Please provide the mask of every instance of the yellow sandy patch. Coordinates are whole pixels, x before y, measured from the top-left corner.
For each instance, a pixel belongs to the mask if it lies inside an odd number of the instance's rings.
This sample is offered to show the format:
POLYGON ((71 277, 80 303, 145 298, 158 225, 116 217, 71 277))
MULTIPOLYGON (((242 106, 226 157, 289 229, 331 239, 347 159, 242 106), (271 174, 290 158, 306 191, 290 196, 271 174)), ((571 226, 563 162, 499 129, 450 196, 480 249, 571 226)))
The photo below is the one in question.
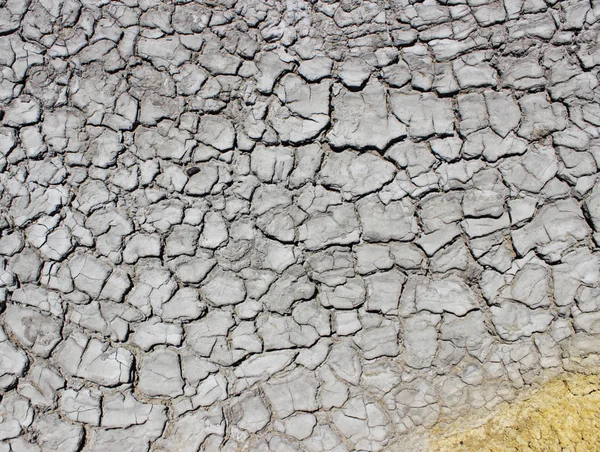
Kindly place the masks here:
POLYGON ((451 433, 439 436, 430 443, 429 451, 435 452, 600 452, 600 376, 595 375, 589 376, 576 374, 553 380, 531 395, 529 399, 504 406, 489 420, 482 426, 466 430, 459 430, 455 427, 450 429, 451 433))

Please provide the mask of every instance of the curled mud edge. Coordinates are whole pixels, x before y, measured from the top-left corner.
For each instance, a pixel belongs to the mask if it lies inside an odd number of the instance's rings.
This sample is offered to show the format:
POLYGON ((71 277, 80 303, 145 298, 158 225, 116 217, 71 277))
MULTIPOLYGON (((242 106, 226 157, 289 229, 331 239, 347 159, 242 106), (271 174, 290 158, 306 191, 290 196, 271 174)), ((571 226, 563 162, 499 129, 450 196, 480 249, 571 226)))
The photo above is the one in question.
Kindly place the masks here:
POLYGON ((464 420, 458 421, 443 429, 433 429, 427 449, 430 452, 513 452, 544 452, 565 451, 574 452, 597 451, 600 446, 600 375, 565 374, 550 381, 531 393, 528 398, 501 405, 493 416, 487 419, 483 425, 466 427, 464 420))

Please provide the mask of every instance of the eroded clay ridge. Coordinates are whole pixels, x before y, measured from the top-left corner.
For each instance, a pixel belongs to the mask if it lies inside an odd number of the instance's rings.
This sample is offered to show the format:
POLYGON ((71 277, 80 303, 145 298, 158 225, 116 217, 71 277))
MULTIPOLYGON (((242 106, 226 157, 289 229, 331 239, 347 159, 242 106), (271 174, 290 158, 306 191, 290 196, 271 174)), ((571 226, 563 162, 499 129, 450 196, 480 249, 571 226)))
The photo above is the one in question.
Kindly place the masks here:
POLYGON ((426 431, 475 411, 485 413, 551 374, 596 369, 600 358, 600 264, 597 253, 600 225, 598 63, 599 6, 596 2, 527 0, 373 1, 0 0, 0 164, 1 210, 0 451, 361 451, 426 449, 426 431))

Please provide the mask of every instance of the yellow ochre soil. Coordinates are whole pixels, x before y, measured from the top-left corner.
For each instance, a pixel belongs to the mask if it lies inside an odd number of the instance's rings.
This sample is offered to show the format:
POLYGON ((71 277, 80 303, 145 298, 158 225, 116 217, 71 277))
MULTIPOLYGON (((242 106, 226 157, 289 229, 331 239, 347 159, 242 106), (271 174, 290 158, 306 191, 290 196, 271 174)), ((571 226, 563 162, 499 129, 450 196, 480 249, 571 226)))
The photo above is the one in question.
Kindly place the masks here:
POLYGON ((450 429, 451 433, 438 436, 430 442, 429 452, 570 452, 600 452, 600 376, 596 375, 591 376, 576 374, 561 377, 551 381, 535 392, 526 400, 506 405, 484 424, 479 427, 466 430, 450 429))

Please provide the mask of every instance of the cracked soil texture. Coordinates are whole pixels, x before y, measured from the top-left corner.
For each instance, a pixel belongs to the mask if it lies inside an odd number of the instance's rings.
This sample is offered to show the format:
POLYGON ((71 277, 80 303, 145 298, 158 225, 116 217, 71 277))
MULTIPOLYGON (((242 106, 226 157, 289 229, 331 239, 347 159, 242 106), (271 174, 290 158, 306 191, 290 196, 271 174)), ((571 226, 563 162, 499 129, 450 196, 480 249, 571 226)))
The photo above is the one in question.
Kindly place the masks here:
POLYGON ((586 452, 596 451, 600 442, 600 380, 597 375, 587 376, 578 374, 565 376, 548 383, 528 398, 503 407, 487 422, 482 426, 452 433, 433 441, 429 450, 433 452, 448 452, 453 451, 476 452, 534 452, 538 451, 559 452, 563 451, 586 452))
MULTIPOLYGON (((446 428, 471 418, 487 419, 497 408, 568 372, 600 372, 600 103, 600 2, 591 0, 0 0, 0 452, 157 451, 292 452, 427 451, 446 428)), ((595 419, 582 408, 573 433, 595 419)), ((572 396, 564 409, 580 407, 572 396)))

